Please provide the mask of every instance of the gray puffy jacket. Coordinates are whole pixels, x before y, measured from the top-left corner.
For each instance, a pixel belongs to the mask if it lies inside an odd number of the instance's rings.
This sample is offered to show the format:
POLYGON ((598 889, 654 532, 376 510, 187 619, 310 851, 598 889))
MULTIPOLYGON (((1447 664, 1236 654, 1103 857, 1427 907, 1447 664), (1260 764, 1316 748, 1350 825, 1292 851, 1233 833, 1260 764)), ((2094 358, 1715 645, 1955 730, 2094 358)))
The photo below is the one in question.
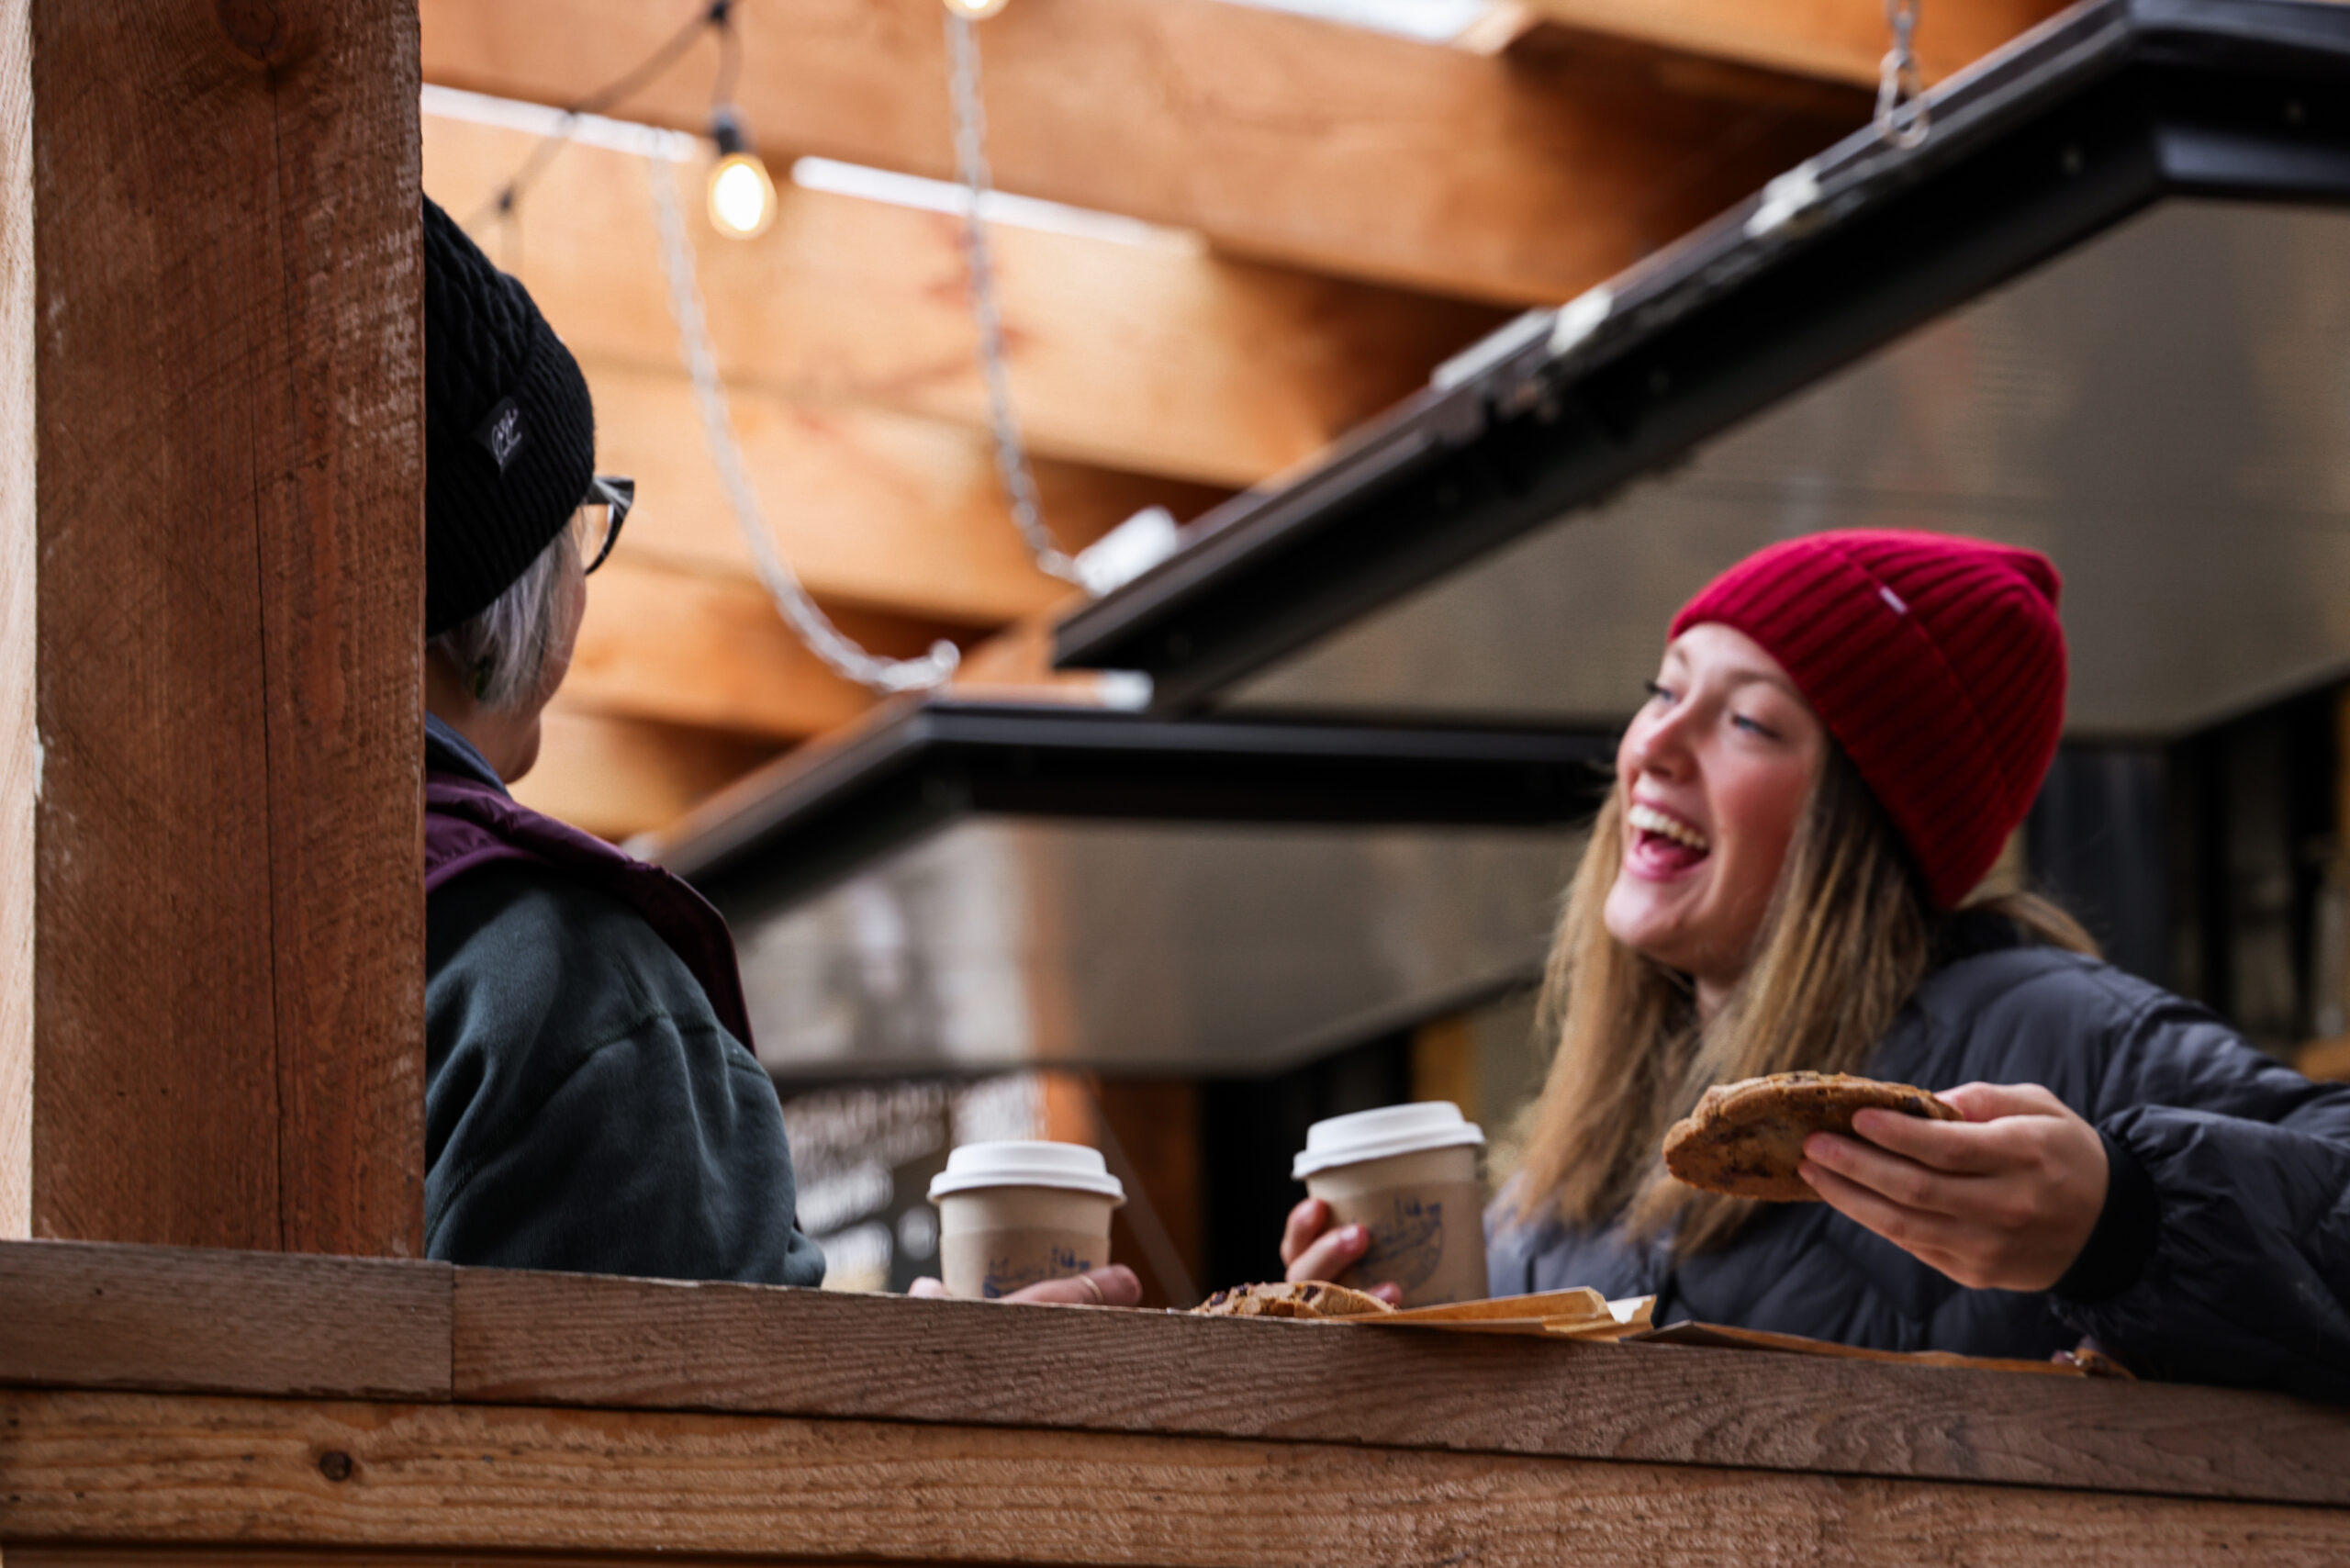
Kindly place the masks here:
POLYGON ((1864 1070, 1871 1076, 1941 1090, 1974 1081, 2044 1085, 2099 1129, 2112 1169, 2106 1208, 2080 1260, 2046 1294, 1968 1289, 1822 1204, 1769 1205, 1725 1248, 1674 1265, 1662 1242, 1628 1244, 1618 1230, 1509 1223, 1500 1204, 1488 1217, 1491 1284, 1495 1294, 1591 1285, 1612 1296, 1657 1294, 1659 1323, 1689 1318, 1885 1349, 2041 1359, 2088 1337, 2143 1376, 2276 1388, 2350 1402, 2350 1085, 2313 1083, 2249 1046, 2209 1012, 2104 964, 2022 942, 2004 921, 1963 916, 1969 952, 1924 981, 1864 1070))

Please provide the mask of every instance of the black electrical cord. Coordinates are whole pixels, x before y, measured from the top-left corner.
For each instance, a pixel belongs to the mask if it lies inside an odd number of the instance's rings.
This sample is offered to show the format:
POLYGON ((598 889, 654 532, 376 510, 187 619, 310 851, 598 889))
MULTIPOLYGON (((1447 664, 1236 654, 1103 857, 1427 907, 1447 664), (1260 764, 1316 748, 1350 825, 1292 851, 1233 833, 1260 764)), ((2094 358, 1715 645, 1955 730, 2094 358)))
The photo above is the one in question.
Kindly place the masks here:
POLYGON ((739 72, 740 44, 732 24, 735 0, 711 0, 639 65, 564 108, 559 127, 543 137, 522 165, 464 226, 471 230, 487 219, 509 217, 522 196, 570 138, 578 118, 606 109, 633 95, 677 62, 707 28, 716 28, 721 38, 721 80, 726 89, 716 100, 723 103, 739 72))
POLYGON ((741 71, 742 50, 740 35, 732 25, 731 9, 733 0, 716 0, 711 12, 711 24, 718 28, 721 55, 720 68, 712 94, 713 108, 732 105, 741 71))

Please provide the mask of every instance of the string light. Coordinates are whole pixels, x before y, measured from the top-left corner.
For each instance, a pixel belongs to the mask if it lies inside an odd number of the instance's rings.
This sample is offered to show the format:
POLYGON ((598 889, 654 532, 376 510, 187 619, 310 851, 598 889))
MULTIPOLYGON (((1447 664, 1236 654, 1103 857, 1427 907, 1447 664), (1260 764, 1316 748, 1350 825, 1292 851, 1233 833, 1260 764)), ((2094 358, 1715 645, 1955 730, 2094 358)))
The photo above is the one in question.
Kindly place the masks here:
POLYGON ((730 105, 713 110, 711 133, 720 156, 710 172, 707 184, 707 206, 711 225, 722 234, 739 240, 750 240, 765 232, 773 221, 778 204, 776 187, 768 171, 750 145, 742 127, 740 112, 730 105))
POLYGON ((884 696, 944 686, 957 667, 958 649, 942 639, 920 658, 903 659, 873 655, 837 629, 808 592, 773 541, 734 432, 724 384, 717 364, 672 171, 650 157, 647 165, 672 313, 679 332, 680 355, 693 382, 705 438, 739 529, 750 551, 755 569, 783 619, 806 647, 836 673, 884 696))
MULTIPOLYGON (((874 655, 833 625, 778 549, 763 516, 736 439, 695 274, 693 254, 669 171, 647 154, 670 302, 711 456, 758 575, 786 622, 818 658, 840 675, 883 695, 930 689, 946 684, 957 667, 958 649, 942 639, 918 658, 874 655)), ((770 226, 778 204, 773 179, 752 148, 740 111, 731 103, 741 63, 741 40, 733 24, 736 0, 712 0, 638 67, 564 110, 557 125, 467 228, 491 217, 510 221, 518 215, 521 197, 586 117, 627 99, 677 61, 706 28, 716 35, 721 55, 710 132, 720 154, 706 185, 711 221, 722 234, 751 239, 770 226)), ((949 0, 950 17, 979 18, 1001 12, 1006 0, 949 0)), ((1000 444, 1009 415, 1002 387, 993 389, 1000 444)), ((1000 327, 995 335, 996 382, 1002 381, 1000 327)), ((976 124, 967 116, 957 140, 976 133, 976 124)), ((1033 481, 1029 479, 1027 515, 1034 521, 1033 481)), ((1024 454, 1016 463, 1025 481, 1024 454)))

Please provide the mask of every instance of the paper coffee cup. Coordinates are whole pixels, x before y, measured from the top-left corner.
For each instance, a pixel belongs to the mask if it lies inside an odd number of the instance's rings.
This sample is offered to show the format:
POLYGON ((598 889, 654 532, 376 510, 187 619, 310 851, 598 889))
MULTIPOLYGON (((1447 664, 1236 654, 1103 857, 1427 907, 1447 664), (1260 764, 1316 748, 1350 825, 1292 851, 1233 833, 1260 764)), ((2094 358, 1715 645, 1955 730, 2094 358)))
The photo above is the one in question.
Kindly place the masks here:
POLYGON ((993 1300, 1046 1280, 1074 1276, 1110 1262, 1111 1213, 1124 1202, 1123 1185, 1108 1173, 1101 1153, 1084 1146, 1039 1141, 1010 1141, 968 1145, 951 1151, 946 1170, 933 1180, 928 1195, 939 1207, 942 1275, 951 1295, 993 1300))
POLYGON ((1487 1294, 1480 1159, 1484 1135, 1450 1103, 1436 1102, 1393 1106, 1321 1121, 1309 1127, 1306 1148, 1296 1157, 1292 1174, 1332 1208, 1336 1225, 1361 1224, 1371 1234, 1371 1248, 1339 1282, 1363 1288, 1390 1280, 1403 1288, 1404 1307, 1483 1299, 1487 1294))

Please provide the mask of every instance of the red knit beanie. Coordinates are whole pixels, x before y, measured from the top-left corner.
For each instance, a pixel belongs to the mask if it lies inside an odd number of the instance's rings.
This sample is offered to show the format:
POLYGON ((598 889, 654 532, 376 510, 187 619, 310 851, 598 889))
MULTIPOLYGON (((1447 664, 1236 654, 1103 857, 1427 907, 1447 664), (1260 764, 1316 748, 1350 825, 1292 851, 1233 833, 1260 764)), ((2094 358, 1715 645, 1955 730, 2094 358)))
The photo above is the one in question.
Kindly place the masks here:
POLYGON ((1733 566, 1699 593, 1674 617, 1671 636, 1704 622, 1725 624, 1748 635, 1781 664, 1842 747, 1910 847, 1938 908, 1952 908, 1980 881, 2027 813, 2053 757, 2063 720, 2067 657, 2055 609, 2062 583, 2053 563, 2037 552, 1964 538, 1900 531, 1849 531, 1815 534, 1768 547, 1733 566))

